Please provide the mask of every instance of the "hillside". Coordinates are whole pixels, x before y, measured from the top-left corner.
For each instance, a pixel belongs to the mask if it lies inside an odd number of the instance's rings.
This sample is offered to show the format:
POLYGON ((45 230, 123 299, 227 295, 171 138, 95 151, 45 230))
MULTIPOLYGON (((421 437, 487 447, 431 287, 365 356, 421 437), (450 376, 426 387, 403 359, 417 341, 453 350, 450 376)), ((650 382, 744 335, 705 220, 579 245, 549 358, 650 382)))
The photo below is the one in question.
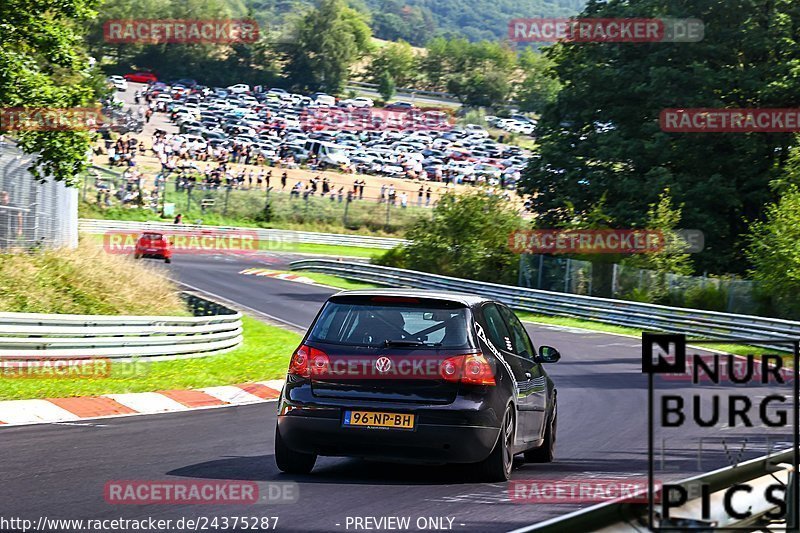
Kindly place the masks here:
MULTIPOLYGON (((516 18, 539 17, 564 17, 577 14, 585 4, 587 0, 350 0, 350 4, 357 9, 371 14, 373 32, 376 38, 391 40, 403 39, 415 45, 422 46, 433 37, 441 35, 450 37, 463 36, 473 41, 484 39, 493 40, 506 38, 509 20, 516 18)), ((304 6, 311 4, 313 0, 245 0, 246 7, 251 10, 259 21, 267 22, 273 27, 280 25, 293 13, 297 13, 304 6)), ((232 0, 236 5, 241 5, 241 0, 232 0)))

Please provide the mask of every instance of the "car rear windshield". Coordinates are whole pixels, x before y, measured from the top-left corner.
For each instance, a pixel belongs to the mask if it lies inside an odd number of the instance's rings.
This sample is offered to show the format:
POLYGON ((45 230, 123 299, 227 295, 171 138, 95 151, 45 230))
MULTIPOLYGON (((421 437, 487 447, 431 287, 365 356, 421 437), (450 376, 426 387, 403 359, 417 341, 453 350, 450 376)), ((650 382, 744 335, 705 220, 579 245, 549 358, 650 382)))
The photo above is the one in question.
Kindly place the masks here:
POLYGON ((162 235, 160 234, 146 233, 142 235, 143 240, 144 239, 151 240, 162 240, 162 235))
POLYGON ((400 348, 433 347, 445 349, 469 348, 471 344, 468 326, 468 312, 466 307, 453 302, 387 297, 373 297, 366 300, 334 300, 327 303, 309 335, 310 341, 334 344, 373 347, 395 347, 400 348))

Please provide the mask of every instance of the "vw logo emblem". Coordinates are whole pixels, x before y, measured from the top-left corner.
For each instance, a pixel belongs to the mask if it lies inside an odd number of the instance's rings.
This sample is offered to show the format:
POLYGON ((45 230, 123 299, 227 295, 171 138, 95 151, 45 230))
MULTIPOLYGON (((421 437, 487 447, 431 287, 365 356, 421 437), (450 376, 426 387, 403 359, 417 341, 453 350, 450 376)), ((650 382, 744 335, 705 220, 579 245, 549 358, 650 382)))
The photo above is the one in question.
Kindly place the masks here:
POLYGON ((391 360, 387 357, 381 357, 376 360, 375 365, 376 370, 381 373, 385 373, 389 371, 391 367, 391 360))

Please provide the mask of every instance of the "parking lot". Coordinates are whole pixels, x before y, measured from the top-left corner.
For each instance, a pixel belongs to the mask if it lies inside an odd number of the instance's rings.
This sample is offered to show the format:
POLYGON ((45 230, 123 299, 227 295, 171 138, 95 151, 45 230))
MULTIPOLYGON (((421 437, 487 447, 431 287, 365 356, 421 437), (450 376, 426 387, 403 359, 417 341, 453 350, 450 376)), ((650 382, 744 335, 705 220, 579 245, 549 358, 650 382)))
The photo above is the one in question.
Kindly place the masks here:
MULTIPOLYGON (((515 185, 530 156, 529 150, 492 140, 485 128, 475 124, 458 125, 450 114, 434 109, 420 109, 399 101, 378 110, 369 98, 361 97, 350 100, 338 100, 323 94, 302 95, 288 93, 282 90, 240 85, 224 88, 202 88, 187 80, 184 84, 128 83, 127 89, 116 93, 124 106, 143 118, 148 107, 152 115, 136 138, 145 141, 148 151, 139 154, 139 170, 189 168, 204 187, 229 186, 248 189, 247 174, 259 165, 278 167, 287 174, 290 188, 300 183, 302 193, 313 176, 327 176, 332 190, 350 189, 354 181, 366 181, 366 197, 381 200, 390 184, 399 199, 405 192, 410 203, 416 203, 421 184, 431 206, 446 189, 480 186, 517 201, 515 185)), ((500 118, 489 117, 496 126, 516 123, 513 118, 499 124, 500 118)), ((99 156, 96 162, 105 163, 105 157, 99 156)))

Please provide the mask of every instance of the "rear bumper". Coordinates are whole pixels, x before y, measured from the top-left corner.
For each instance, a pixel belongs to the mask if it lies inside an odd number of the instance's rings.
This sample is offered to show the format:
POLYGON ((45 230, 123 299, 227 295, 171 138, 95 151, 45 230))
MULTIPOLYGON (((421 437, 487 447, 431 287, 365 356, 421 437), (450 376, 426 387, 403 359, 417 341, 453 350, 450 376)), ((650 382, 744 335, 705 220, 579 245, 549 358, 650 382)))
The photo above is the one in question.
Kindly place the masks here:
POLYGON ((338 412, 336 418, 328 418, 303 416, 299 410, 278 417, 278 430, 287 446, 296 451, 327 456, 346 456, 428 463, 474 463, 485 459, 493 448, 499 433, 499 428, 493 427, 428 424, 417 424, 413 430, 379 429, 344 427, 338 412))
POLYGON ((172 254, 168 252, 158 251, 150 251, 142 249, 140 250, 136 250, 136 254, 144 258, 166 259, 171 257, 172 254))

